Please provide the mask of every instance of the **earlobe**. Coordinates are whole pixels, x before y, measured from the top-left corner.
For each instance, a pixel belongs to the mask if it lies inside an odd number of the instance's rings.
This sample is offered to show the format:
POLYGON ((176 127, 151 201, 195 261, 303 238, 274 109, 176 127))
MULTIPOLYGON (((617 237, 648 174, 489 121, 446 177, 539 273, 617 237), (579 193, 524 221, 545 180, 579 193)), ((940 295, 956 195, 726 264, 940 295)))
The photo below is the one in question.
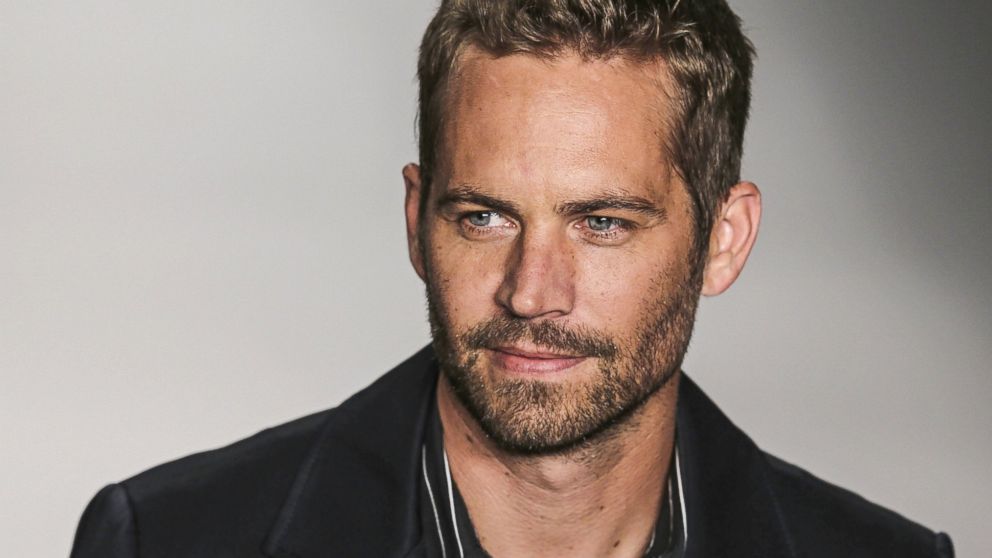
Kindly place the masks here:
POLYGON ((419 230, 421 197, 423 193, 420 168, 417 164, 411 163, 404 166, 402 173, 405 185, 405 211, 408 248, 410 260, 416 272, 421 279, 425 280, 426 276, 419 230))
POLYGON ((740 274, 755 242, 761 217, 761 196, 757 186, 749 182, 742 182, 732 187, 726 201, 721 206, 717 221, 712 229, 703 283, 702 294, 708 296, 718 295, 730 287, 740 274))

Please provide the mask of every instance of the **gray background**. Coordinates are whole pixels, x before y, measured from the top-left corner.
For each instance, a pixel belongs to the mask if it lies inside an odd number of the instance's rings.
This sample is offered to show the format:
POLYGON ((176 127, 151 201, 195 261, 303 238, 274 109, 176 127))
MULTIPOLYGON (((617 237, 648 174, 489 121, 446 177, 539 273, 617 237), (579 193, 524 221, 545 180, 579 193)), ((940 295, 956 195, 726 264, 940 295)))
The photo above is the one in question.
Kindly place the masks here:
MULTIPOLYGON (((406 262, 399 167, 414 158, 415 49, 434 2, 394 2, 387 10, 365 2, 150 1, 0 1, 0 539, 6 556, 66 555, 79 513, 98 487, 174 457, 227 443, 264 427, 334 405, 427 341, 421 286, 406 262)), ((686 368, 762 447, 954 537, 961 556, 990 556, 992 361, 990 141, 990 10, 988 2, 740 1, 734 2, 760 52, 752 124, 747 138, 745 174, 764 188, 766 211, 757 249, 742 279, 727 295, 705 301, 686 368)))

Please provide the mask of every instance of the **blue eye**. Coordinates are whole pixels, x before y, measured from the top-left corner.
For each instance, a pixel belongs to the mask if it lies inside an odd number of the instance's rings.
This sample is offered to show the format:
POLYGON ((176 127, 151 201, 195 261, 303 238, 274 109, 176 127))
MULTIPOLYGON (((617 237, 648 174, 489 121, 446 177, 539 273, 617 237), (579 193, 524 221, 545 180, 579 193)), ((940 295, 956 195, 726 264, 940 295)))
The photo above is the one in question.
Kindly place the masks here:
POLYGON ((492 219, 492 212, 477 212, 468 215, 467 218, 468 221, 471 225, 479 227, 485 227, 489 225, 492 219))
POLYGON ((591 230, 598 232, 605 232, 622 227, 623 223, 622 220, 616 218, 597 216, 591 216, 586 218, 586 224, 589 228, 591 230))
POLYGON ((509 222, 500 213, 493 211, 480 211, 467 214, 463 217, 468 224, 474 227, 483 228, 493 228, 506 226, 509 222))

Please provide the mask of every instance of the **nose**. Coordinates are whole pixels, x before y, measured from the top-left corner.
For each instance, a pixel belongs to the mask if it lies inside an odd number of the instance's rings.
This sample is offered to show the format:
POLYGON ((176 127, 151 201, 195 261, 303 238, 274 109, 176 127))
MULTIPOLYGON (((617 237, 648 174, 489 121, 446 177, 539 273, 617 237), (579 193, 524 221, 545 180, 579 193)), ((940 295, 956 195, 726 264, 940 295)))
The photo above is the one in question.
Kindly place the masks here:
POLYGON ((575 272, 572 253, 564 234, 556 234, 552 232, 524 231, 517 238, 507 260, 505 274, 496 296, 498 304, 516 317, 525 318, 554 318, 569 314, 573 308, 575 297, 575 272))

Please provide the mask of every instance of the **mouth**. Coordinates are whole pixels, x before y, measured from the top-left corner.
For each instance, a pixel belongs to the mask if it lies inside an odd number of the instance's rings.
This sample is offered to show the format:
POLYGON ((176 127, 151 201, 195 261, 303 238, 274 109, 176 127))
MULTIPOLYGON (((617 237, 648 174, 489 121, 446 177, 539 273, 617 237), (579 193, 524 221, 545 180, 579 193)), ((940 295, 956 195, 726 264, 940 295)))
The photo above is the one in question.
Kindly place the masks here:
POLYGON ((574 367, 588 358, 582 355, 569 354, 545 350, 539 348, 527 349, 510 346, 500 346, 489 349, 497 366, 511 373, 530 375, 541 375, 564 371, 574 367))

